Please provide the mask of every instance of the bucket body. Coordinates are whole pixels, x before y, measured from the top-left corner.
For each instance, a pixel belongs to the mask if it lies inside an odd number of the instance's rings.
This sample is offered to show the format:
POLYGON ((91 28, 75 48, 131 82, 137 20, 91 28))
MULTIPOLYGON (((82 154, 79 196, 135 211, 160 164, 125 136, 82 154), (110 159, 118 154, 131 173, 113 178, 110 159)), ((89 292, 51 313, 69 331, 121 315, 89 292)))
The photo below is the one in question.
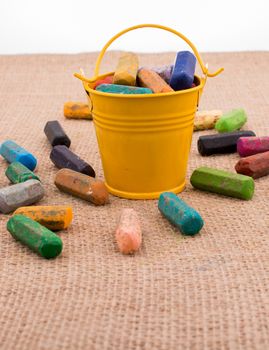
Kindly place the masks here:
POLYGON ((88 97, 96 132, 105 178, 106 185, 110 193, 120 197, 131 199, 157 199, 162 192, 167 191, 177 193, 184 190, 187 165, 193 130, 194 117, 202 91, 204 87, 207 77, 213 77, 223 72, 223 67, 211 74, 208 70, 208 64, 204 65, 199 53, 191 41, 181 33, 171 28, 156 24, 139 24, 123 30, 115 35, 104 45, 97 58, 94 71, 94 78, 86 79, 81 69, 81 74, 75 73, 76 77, 82 81, 88 97), (144 28, 152 28, 164 30, 177 36, 186 42, 190 47, 198 60, 203 76, 194 78, 195 87, 189 89, 160 94, 126 95, 105 93, 93 89, 96 81, 115 73, 111 72, 100 76, 99 71, 100 65, 105 54, 110 45, 121 36, 131 31, 144 28))
POLYGON ((193 130, 193 122, 198 102, 203 86, 203 81, 196 77, 197 87, 172 93, 145 95, 128 95, 110 94, 88 89, 89 102, 92 106, 92 113, 107 187, 110 193, 120 197, 134 199, 157 199, 162 192, 167 191, 177 193, 184 190, 187 165, 193 130))

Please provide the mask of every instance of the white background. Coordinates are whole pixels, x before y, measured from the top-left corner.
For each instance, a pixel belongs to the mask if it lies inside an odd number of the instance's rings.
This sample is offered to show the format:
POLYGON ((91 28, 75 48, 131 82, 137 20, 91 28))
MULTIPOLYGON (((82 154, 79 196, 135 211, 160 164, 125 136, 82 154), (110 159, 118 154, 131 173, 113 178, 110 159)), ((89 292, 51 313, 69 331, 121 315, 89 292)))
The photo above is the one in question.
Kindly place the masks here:
MULTIPOLYGON (((141 23, 156 23, 169 26, 181 32, 191 39, 199 51, 231 51, 254 50, 269 50, 269 0, 221 0, 201 0, 197 1, 185 0, 148 1, 144 0, 60 0, 0 0, 0 54, 35 53, 70 53, 92 51, 98 51, 112 35, 129 26, 141 23)), ((112 46, 112 49, 122 49, 146 52, 177 50, 182 48, 179 40, 171 34, 149 29, 141 30, 127 34, 127 35, 112 46)))

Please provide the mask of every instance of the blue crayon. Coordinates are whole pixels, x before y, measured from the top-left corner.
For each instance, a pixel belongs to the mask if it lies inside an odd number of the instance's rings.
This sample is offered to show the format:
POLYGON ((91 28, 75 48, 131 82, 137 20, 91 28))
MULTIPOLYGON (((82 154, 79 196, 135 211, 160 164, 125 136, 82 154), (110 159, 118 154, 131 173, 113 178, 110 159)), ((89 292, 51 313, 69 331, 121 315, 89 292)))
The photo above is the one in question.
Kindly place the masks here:
POLYGON ((174 193, 170 192, 165 192, 160 195, 159 200, 158 207, 160 211, 167 219, 169 221, 178 228, 183 234, 188 235, 194 235, 198 233, 202 229, 204 222, 202 218, 198 212, 194 209, 186 204, 183 200, 177 197, 174 193))
POLYGON ((3 143, 2 144, 0 148, 0 153, 4 159, 5 158, 9 163, 15 162, 19 162, 23 164, 25 166, 32 171, 34 170, 37 164, 37 160, 33 155, 17 144, 13 141, 12 140, 8 140, 3 143))
POLYGON ((191 52, 187 51, 182 51, 177 53, 176 59, 172 73, 172 75, 170 81, 170 86, 176 91, 191 88, 194 80, 195 67, 196 63, 196 58, 191 52))
POLYGON ((98 91, 109 93, 124 94, 152 94, 152 90, 148 88, 132 86, 121 85, 115 84, 101 84, 95 89, 98 91))

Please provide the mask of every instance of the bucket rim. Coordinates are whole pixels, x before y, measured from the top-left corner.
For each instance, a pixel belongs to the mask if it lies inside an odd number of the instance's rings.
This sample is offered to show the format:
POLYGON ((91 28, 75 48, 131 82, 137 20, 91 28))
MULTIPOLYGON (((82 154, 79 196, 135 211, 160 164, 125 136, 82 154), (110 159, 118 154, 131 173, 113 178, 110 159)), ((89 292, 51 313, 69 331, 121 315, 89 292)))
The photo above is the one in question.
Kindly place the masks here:
POLYGON ((167 97, 170 96, 181 95, 196 91, 199 92, 204 87, 206 80, 206 79, 197 75, 194 75, 195 79, 199 81, 199 85, 197 85, 194 87, 187 89, 182 90, 163 93, 141 94, 124 94, 112 93, 104 92, 93 89, 88 85, 93 84, 98 80, 104 79, 105 77, 110 76, 114 74, 114 72, 108 72, 110 73, 103 74, 97 77, 89 83, 82 81, 85 91, 90 94, 95 94, 100 96, 130 99, 151 98, 157 98, 163 96, 167 97))

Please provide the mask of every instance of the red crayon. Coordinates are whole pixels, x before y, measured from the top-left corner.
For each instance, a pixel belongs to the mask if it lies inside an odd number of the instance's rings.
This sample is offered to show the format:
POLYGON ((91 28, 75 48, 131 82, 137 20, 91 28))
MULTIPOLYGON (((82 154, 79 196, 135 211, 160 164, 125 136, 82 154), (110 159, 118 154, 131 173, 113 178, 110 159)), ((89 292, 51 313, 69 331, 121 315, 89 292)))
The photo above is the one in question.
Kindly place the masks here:
POLYGON ((113 75, 111 76, 107 76, 104 78, 96 81, 93 87, 93 89, 96 89, 96 87, 102 84, 112 84, 113 82, 113 75))
POLYGON ((269 150, 268 152, 264 152, 240 159, 235 166, 235 168, 236 172, 245 175, 250 176, 255 179, 269 174, 269 150))

